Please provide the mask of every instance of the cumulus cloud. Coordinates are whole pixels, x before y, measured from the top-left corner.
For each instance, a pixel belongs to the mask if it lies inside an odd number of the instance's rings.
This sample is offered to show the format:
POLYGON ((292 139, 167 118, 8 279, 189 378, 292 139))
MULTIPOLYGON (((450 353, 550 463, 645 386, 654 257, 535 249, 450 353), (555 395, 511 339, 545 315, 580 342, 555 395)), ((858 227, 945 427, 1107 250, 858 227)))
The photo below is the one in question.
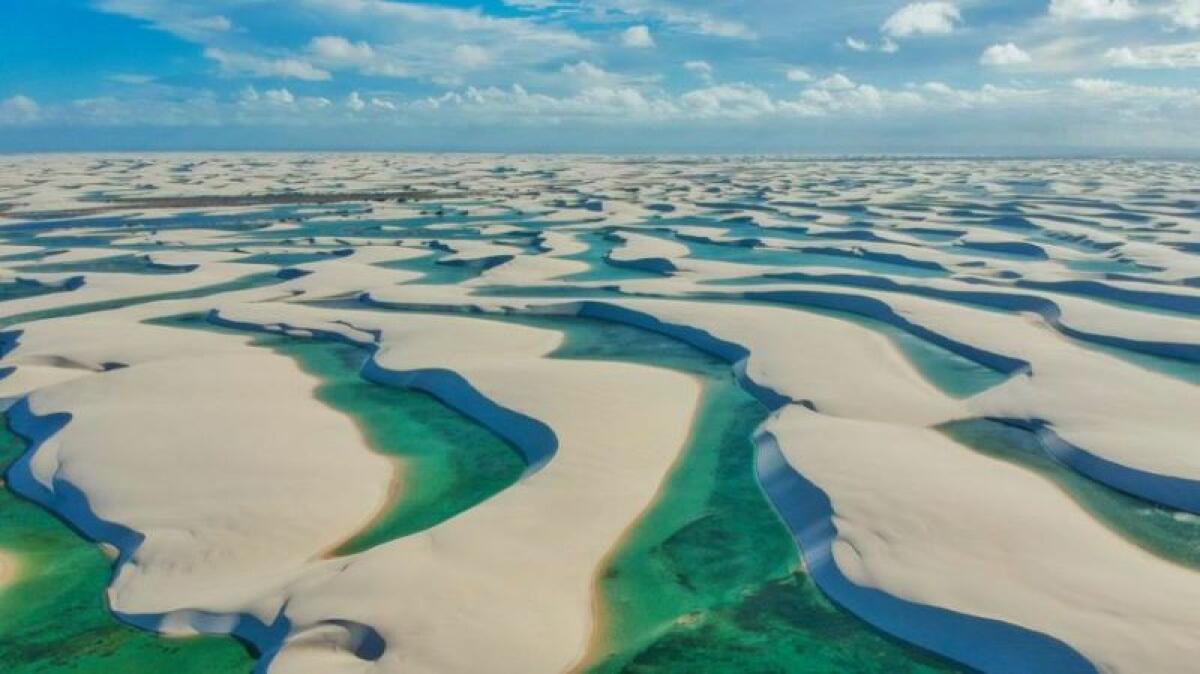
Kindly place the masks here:
POLYGON ((312 81, 331 80, 331 74, 327 71, 316 67, 307 61, 293 57, 271 58, 260 57, 255 55, 233 52, 211 46, 204 51, 205 57, 217 62, 224 73, 264 77, 291 78, 312 81))
POLYGON ((366 41, 352 41, 340 36, 317 36, 309 42, 307 49, 313 60, 328 68, 335 69, 355 69, 365 74, 390 77, 406 77, 411 74, 404 65, 382 54, 366 41))
POLYGON ((807 82, 812 81, 813 77, 807 70, 797 67, 792 67, 787 70, 785 74, 786 79, 791 82, 807 82))
POLYGON ((1176 0, 1172 4, 1166 7, 1164 11, 1166 15, 1173 24, 1178 27, 1192 30, 1200 29, 1200 0, 1176 0))
POLYGON ((1200 90, 1194 88, 1178 87, 1150 86, 1100 78, 1076 78, 1069 84, 1076 95, 1084 97, 1082 104, 1107 107, 1126 119, 1134 119, 1145 122, 1172 123, 1195 127, 1200 114, 1200 90))
MULTIPOLYGON (((706 8, 701 8, 699 2, 673 2, 669 0, 574 0, 570 2, 552 3, 554 7, 569 12, 573 11, 587 15, 611 17, 623 21, 643 21, 650 20, 660 23, 673 30, 706 36, 730 39, 751 40, 757 37, 756 33, 741 20, 716 14, 706 8)), ((517 2, 543 3, 547 0, 505 0, 508 5, 517 2)))
POLYGON ((1134 18, 1138 13, 1138 7, 1130 0, 1051 0, 1049 8, 1049 15, 1057 19, 1066 21, 1081 20, 1107 20, 1122 21, 1134 18))
POLYGON ((1011 42, 1002 44, 994 44, 985 49, 980 58, 980 64, 988 66, 1007 66, 1027 64, 1033 60, 1030 54, 1011 42))
POLYGON ((1123 68, 1158 68, 1165 69, 1200 68, 1200 42, 1113 48, 1105 52, 1105 59, 1111 66, 1123 68))
POLYGON ((593 47, 592 42, 558 22, 543 21, 533 17, 494 16, 479 8, 457 8, 430 3, 383 0, 292 0, 288 7, 305 17, 305 21, 282 29, 267 22, 268 12, 252 11, 258 3, 241 0, 97 0, 101 9, 142 20, 203 46, 207 57, 219 63, 224 74, 316 80, 329 79, 332 71, 353 70, 368 75, 450 82, 461 81, 466 73, 494 67, 537 70, 542 65, 574 56, 593 47), (285 49, 279 42, 290 42, 302 25, 322 26, 320 32, 301 36, 302 48, 285 49), (234 17, 224 31, 213 21, 199 21, 211 15, 217 5, 234 17))
POLYGON ((35 100, 24 95, 16 95, 0 101, 0 124, 21 124, 33 122, 39 119, 41 112, 41 108, 35 100))
POLYGON ((561 67, 561 72, 575 82, 595 82, 605 80, 610 78, 611 74, 603 69, 587 61, 580 61, 575 63, 565 64, 561 67))
POLYGON ((369 63, 375 58, 375 50, 365 41, 353 42, 343 37, 337 36, 320 36, 312 39, 309 44, 308 50, 322 60, 334 63, 356 64, 361 65, 369 63))
POLYGON ((702 60, 691 60, 684 63, 684 68, 706 82, 711 82, 713 79, 714 70, 712 65, 706 61, 702 60))
POLYGON ((394 112, 399 110, 399 106, 395 103, 389 100, 377 97, 373 97, 370 102, 370 105, 372 109, 380 110, 388 112, 394 112))
POLYGON ((921 35, 945 35, 953 32, 962 19, 959 9, 953 3, 937 1, 933 2, 918 2, 907 5, 890 16, 883 24, 882 31, 891 37, 900 38, 921 35))
POLYGON ((673 104, 662 99, 650 99, 634 88, 622 86, 591 86, 569 96, 559 97, 530 92, 518 84, 507 88, 491 87, 482 88, 470 87, 461 91, 451 91, 435 97, 429 97, 408 103, 407 109, 415 114, 434 112, 440 115, 452 113, 466 115, 474 120, 537 124, 555 123, 568 118, 586 119, 639 120, 667 119, 678 112, 673 104))
POLYGON ((344 106, 353 112, 361 112, 366 106, 366 102, 361 97, 358 91, 352 91, 347 97, 344 106))
POLYGON ((714 86, 685 93, 680 98, 682 104, 692 114, 699 117, 752 118, 775 111, 775 105, 770 96, 762 90, 747 84, 731 84, 714 86))
POLYGON ((271 103, 279 105, 292 105, 295 101, 295 96, 286 88, 272 89, 266 90, 263 94, 263 99, 271 103))
POLYGON ((854 51, 863 52, 870 50, 870 45, 864 41, 855 38, 848 35, 845 39, 845 45, 850 49, 854 51))
POLYGON ((644 25, 636 25, 628 28, 622 32, 621 37, 622 44, 627 47, 634 48, 652 48, 656 46, 655 42, 648 27, 644 25))

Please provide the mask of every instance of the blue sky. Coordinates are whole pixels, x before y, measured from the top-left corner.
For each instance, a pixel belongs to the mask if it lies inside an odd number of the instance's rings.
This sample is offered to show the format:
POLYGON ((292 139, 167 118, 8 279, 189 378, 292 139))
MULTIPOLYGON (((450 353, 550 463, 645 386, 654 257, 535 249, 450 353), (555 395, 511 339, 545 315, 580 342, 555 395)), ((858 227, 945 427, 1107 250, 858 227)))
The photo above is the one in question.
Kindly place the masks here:
POLYGON ((518 151, 916 153, 1200 152, 1200 0, 970 0, 944 1, 840 0, 834 3, 776 0, 502 0, 423 2, 369 0, 5 0, 0 3, 0 150, 113 149, 378 149, 518 151))

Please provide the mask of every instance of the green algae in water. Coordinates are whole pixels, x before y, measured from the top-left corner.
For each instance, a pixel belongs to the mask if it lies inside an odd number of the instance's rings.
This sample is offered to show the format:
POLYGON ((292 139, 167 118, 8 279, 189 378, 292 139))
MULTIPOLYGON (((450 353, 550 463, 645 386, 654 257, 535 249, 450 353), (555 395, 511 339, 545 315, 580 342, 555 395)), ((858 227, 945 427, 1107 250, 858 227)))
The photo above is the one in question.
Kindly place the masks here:
MULTIPOLYGON (((374 451, 403 461, 402 482, 394 499, 373 523, 334 552, 338 555, 353 554, 409 534, 429 528, 480 503, 515 483, 527 468, 520 454, 500 437, 426 393, 417 390, 377 384, 363 379, 359 372, 370 354, 367 349, 338 341, 265 334, 254 338, 252 344, 294 359, 301 368, 321 381, 315 397, 354 420, 374 451)), ((246 332, 207 323, 200 315, 150 321, 155 324, 241 334, 246 332)))
POLYGON ((703 378, 706 390, 690 441, 652 507, 635 524, 607 562, 599 580, 603 618, 594 653, 582 669, 593 674, 628 672, 831 674, 859 673, 918 674, 964 670, 943 660, 890 638, 829 602, 803 572, 793 538, 771 508, 757 482, 752 437, 768 411, 734 382, 728 365, 681 342, 634 328, 590 319, 517 317, 506 320, 566 332, 567 340, 554 357, 627 361, 684 371, 703 378))
POLYGON ((940 427, 943 433, 958 442, 982 453, 1031 470, 1054 483, 1105 526, 1124 538, 1153 554, 1182 565, 1200 569, 1200 516, 1163 507, 1116 490, 1079 474, 1050 457, 1044 450, 1036 433, 988 419, 974 419, 949 423, 940 427))
MULTIPOLYGON (((21 499, 5 487, 0 490, 0 550, 19 560, 20 570, 13 584, 0 588, 0 670, 11 674, 248 674, 254 669, 254 658, 245 646, 232 637, 167 638, 120 623, 107 608, 105 594, 111 575, 111 561, 93 544, 78 536, 64 523, 34 503, 21 499)), ((23 441, 5 426, 0 431, 0 464, 5 470, 26 449, 23 441)))

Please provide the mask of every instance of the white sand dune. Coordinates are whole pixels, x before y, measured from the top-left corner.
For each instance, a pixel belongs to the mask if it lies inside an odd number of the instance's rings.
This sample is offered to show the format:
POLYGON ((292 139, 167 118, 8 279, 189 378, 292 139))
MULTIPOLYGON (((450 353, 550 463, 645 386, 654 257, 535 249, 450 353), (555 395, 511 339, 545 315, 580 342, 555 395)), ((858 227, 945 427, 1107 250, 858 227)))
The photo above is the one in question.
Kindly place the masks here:
POLYGON ((833 505, 837 539, 832 548, 837 567, 856 584, 881 590, 910 601, 1024 626, 1061 639, 1095 663, 1100 671, 1184 673, 1195 669, 1191 656, 1200 650, 1200 637, 1194 628, 1194 606, 1200 598, 1200 574, 1152 556, 1099 524, 1055 486, 1018 467, 974 453, 931 430, 821 415, 790 406, 766 427, 780 442, 787 461, 828 495, 833 505))
POLYGON ((11 359, 20 365, 27 358, 44 364, 48 353, 56 358, 40 370, 69 369, 72 376, 38 388, 28 397, 28 412, 41 417, 67 412, 71 421, 39 445, 27 466, 28 489, 72 517, 83 528, 133 554, 113 581, 109 598, 115 610, 136 616, 199 608, 215 612, 259 612, 268 623, 280 604, 266 590, 285 581, 368 522, 384 501, 394 473, 390 463, 365 448, 355 424, 312 399, 316 381, 299 370, 290 359, 246 344, 249 338, 146 325, 128 320, 73 318, 69 327, 26 332, 11 359), (121 363, 126 367, 102 373, 102 363, 121 363), (129 475, 153 476, 130 485, 129 475), (106 523, 126 529, 114 537, 106 523), (79 503, 73 490, 86 494, 87 502, 79 503))
MULTIPOLYGON (((121 552, 107 599, 123 620, 168 633, 236 632, 264 649, 264 671, 287 674, 486 672, 532 674, 566 671, 580 663, 595 629, 596 576, 661 488, 693 426, 701 383, 679 372, 639 365, 550 357, 563 340, 558 332, 464 315, 468 312, 558 314, 634 325, 681 339, 728 360, 742 385, 776 411, 759 440, 760 465, 784 471, 827 507, 796 511, 762 473, 764 490, 803 545, 808 569, 837 604, 900 637, 992 673, 1188 673, 1200 657, 1200 572, 1156 556, 1116 533, 1045 476, 958 445, 933 427, 956 419, 1000 417, 1039 431, 1049 454, 1085 478, 1185 511, 1200 512, 1200 385, 1200 221, 1193 207, 1197 168, 1186 164, 949 161, 815 162, 692 158, 669 161, 553 157, 163 154, 0 158, 0 242, 1 318, 5 323, 0 392, 15 426, 40 442, 11 472, 12 486, 121 552), (373 453, 353 421, 316 399, 317 381, 286 357, 250 344, 253 330, 342 339, 375 351, 362 375, 374 382, 422 388, 490 427, 536 464, 517 485, 434 527, 343 558, 330 554, 404 493, 404 465, 373 453), (431 192, 430 200, 312 204, 273 210, 244 205, 204 207, 205 221, 172 220, 189 208, 98 204, 98 198, 431 192), (1003 382, 962 399, 943 391, 894 339, 895 330, 1007 374, 1003 382), (182 273, 37 272, 40 264, 96 262, 133 255, 182 273), (247 331, 242 336, 144 323, 186 312, 247 331), (418 264, 462 264, 461 283, 423 284, 418 264), (288 268, 242 262, 255 255, 329 254, 288 268), (41 250, 62 251, 41 260, 21 258, 41 250), (1033 175, 1041 189, 1019 191, 1033 175)), ((0 584, 12 581, 13 559, 0 553, 0 584)))

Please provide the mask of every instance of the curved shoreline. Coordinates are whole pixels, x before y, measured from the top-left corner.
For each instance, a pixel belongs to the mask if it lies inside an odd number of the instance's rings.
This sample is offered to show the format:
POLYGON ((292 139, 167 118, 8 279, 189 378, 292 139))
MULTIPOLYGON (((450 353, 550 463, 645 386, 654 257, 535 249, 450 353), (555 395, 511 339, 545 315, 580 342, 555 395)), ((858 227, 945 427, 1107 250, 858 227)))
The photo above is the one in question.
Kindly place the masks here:
MULTIPOLYGON (((27 441, 29 447, 9 468, 5 476, 11 491, 51 511, 84 539, 110 545, 117 550, 117 557, 111 562, 114 573, 130 559, 144 539, 142 535, 124 526, 101 519, 91 510, 86 494, 68 482, 55 479, 52 490, 34 478, 30 462, 41 447, 70 422, 71 415, 66 413, 39 416, 30 409, 28 397, 23 397, 7 410, 8 423, 13 432, 27 441)), ((233 637, 249 645, 260 655, 269 652, 271 641, 278 629, 278 625, 268 626, 249 614, 219 616, 188 610, 157 614, 135 614, 123 612, 109 607, 108 611, 123 623, 150 632, 162 633, 165 622, 187 627, 200 633, 233 637)))
MULTIPOLYGON (((524 457, 528 466, 527 475, 537 472, 552 459, 558 447, 558 440, 551 428, 541 422, 496 404, 481 393, 462 377, 453 371, 441 369, 426 369, 403 371, 392 371, 380 366, 376 360, 379 343, 355 341, 338 331, 303 330, 314 337, 335 340, 366 348, 373 353, 364 363, 361 373, 365 379, 379 384, 416 389, 428 393, 456 411, 474 420, 511 443, 524 457)), ((228 319, 215 310, 208 313, 207 320, 215 325, 242 330, 267 334, 287 334, 291 327, 281 324, 266 325, 228 319)))
POLYGON ((1054 459, 1087 477, 1116 490, 1171 508, 1194 514, 1200 514, 1200 480, 1194 480, 1140 470, 1105 459, 1066 441, 1053 431, 1053 427, 1041 420, 1027 421, 1016 419, 996 419, 1002 422, 1033 432, 1038 436, 1049 455, 1054 459))
MULTIPOLYGON (((836 536, 832 509, 825 494, 794 471, 792 480, 778 463, 784 461, 774 440, 764 433, 754 440, 759 448, 759 480, 771 503, 792 532, 807 566, 821 571, 810 574, 823 592, 838 604, 887 633, 941 655, 995 674, 1028 674, 1032 671, 1050 671, 1063 674, 1096 674, 1096 668, 1073 649, 1053 637, 1004 622, 985 619, 937 607, 905 601, 881 591, 860 587, 849 581, 833 563, 829 547, 836 536), (819 517, 801 514, 816 507, 819 517)), ((749 383, 746 391, 773 411, 795 403, 774 391, 751 381, 740 366, 751 353, 742 346, 715 338, 704 330, 662 322, 646 313, 596 302, 584 301, 559 306, 573 308, 574 315, 613 321, 658 333, 682 341, 731 364, 739 384, 749 383)))
POLYGON ((832 545, 837 537, 832 506, 826 494, 788 464, 773 435, 764 430, 754 439, 758 448, 757 467, 760 482, 777 512, 793 534, 803 554, 810 575, 833 601, 885 632, 990 674, 1029 674, 1033 672, 1053 672, 1057 674, 1097 674, 1097 668, 1074 649, 1054 637, 1009 623, 977 617, 950 610, 907 601, 878 590, 857 585, 848 579, 833 560, 832 545))
MULTIPOLYGON (((863 588, 849 581, 832 561, 830 546, 836 537, 832 508, 823 492, 792 470, 793 480, 781 469, 782 455, 770 434, 760 434, 755 443, 759 446, 759 480, 766 494, 793 534, 813 578, 825 594, 851 612, 891 635, 990 673, 1003 674, 1028 674, 1032 671, 1050 671, 1063 674, 1097 674, 1094 666, 1071 648, 1055 638, 1014 625, 971 616, 936 607, 906 601, 880 591, 863 588), (810 510, 821 513, 818 517, 800 515, 810 510), (915 616, 919 627, 910 622, 915 616)), ((596 312, 595 308, 587 315, 619 321, 660 332, 727 360, 729 356, 750 353, 742 347, 717 340, 707 333, 690 327, 664 323, 630 310, 623 312, 596 312)), ((780 394, 754 383, 747 391, 773 410, 779 409, 780 394)), ((749 381, 743 374, 737 381, 749 381)), ((744 356, 730 365, 745 361, 744 356)))
MULTIPOLYGON (((1085 331, 1066 324, 1062 319, 1062 310, 1053 299, 1016 292, 952 290, 911 283, 901 283, 885 278, 843 273, 827 275, 815 275, 799 271, 779 274, 767 274, 769 278, 828 286, 843 286, 900 293, 1014 313, 1028 311, 1040 315, 1048 324, 1065 335, 1083 341, 1149 355, 1191 362, 1200 362, 1200 346, 1194 344, 1130 338, 1085 331)), ((1034 290, 1061 291, 1059 286, 1049 283, 1018 282, 1015 287, 1034 290)), ((1142 302, 1147 309, 1165 309, 1171 311, 1181 311, 1173 302, 1159 303, 1142 302)), ((799 291, 795 291, 810 299, 821 291, 799 291)), ((1101 301, 1109 297, 1100 295, 1096 297, 1084 296, 1084 300, 1101 301)), ((793 291, 746 291, 765 295, 775 292, 789 293, 793 291)), ((1143 293, 1139 296, 1158 297, 1162 294, 1143 293)), ((882 314, 872 317, 886 320, 882 314)))

